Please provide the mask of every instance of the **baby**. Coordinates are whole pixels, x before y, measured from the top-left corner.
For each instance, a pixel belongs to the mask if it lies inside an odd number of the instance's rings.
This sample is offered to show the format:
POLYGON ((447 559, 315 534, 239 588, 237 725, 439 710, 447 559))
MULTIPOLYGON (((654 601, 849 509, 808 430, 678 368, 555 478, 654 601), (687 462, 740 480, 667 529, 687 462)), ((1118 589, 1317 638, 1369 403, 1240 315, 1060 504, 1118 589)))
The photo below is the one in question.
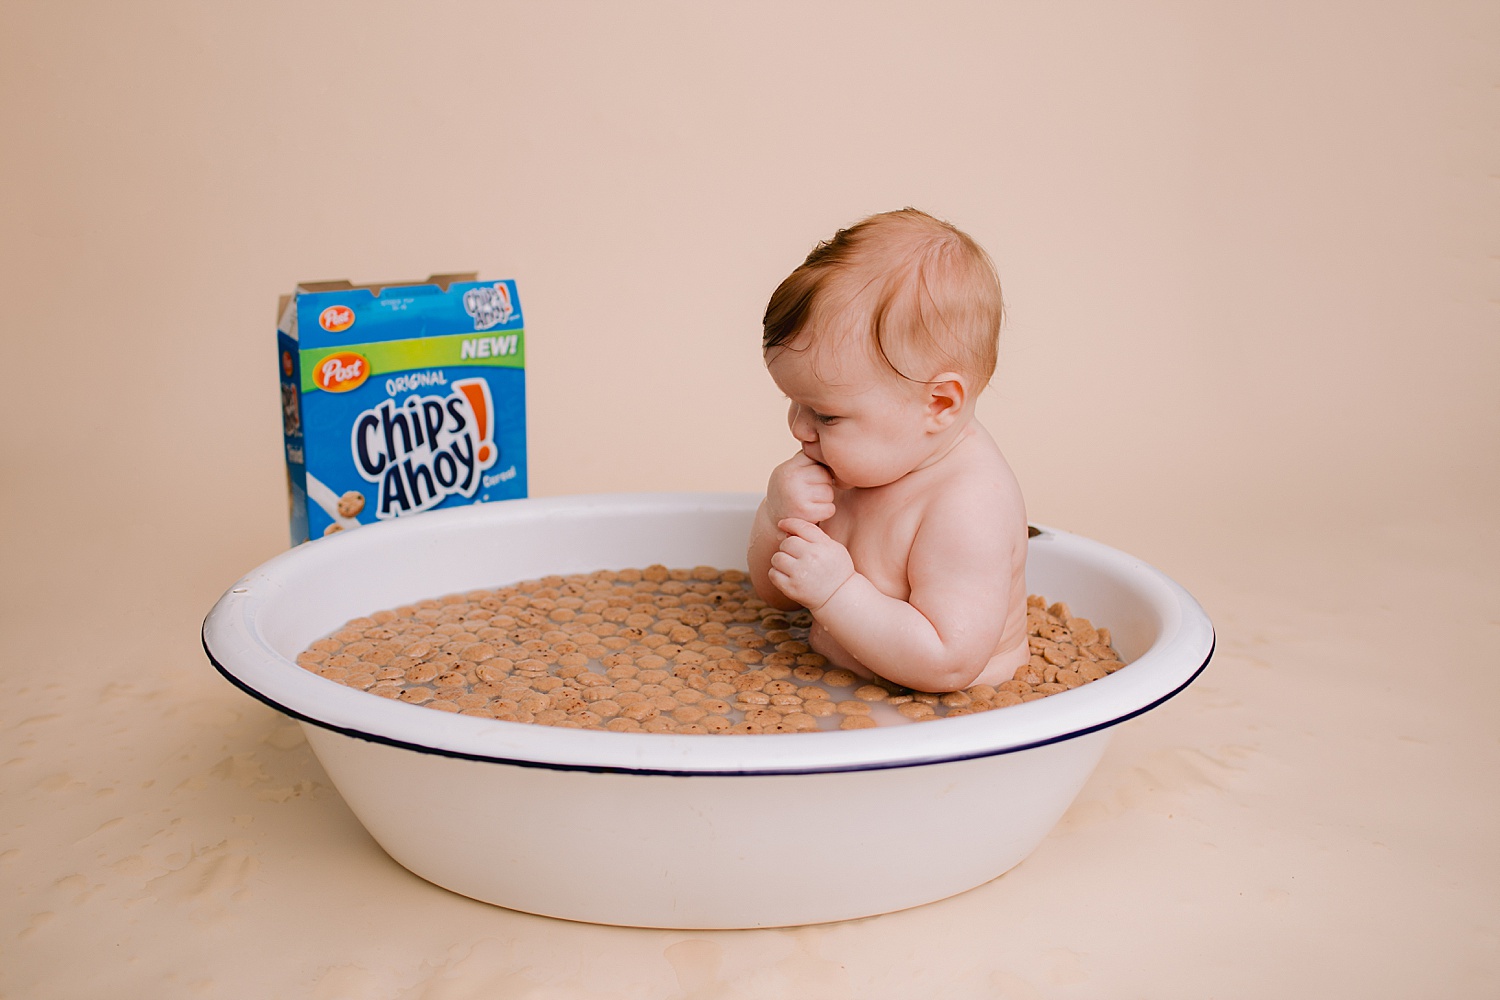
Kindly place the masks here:
POLYGON ((994 441, 975 418, 976 399, 993 374, 1003 305, 998 279, 988 255, 964 232, 911 208, 870 217, 819 245, 773 293, 764 318, 763 354, 771 376, 790 402, 788 422, 801 449, 772 472, 752 529, 748 563, 758 596, 779 609, 807 608, 814 616, 810 644, 834 665, 925 691, 946 691, 1008 679, 1028 658, 1024 570, 1029 532, 1018 482, 994 441))

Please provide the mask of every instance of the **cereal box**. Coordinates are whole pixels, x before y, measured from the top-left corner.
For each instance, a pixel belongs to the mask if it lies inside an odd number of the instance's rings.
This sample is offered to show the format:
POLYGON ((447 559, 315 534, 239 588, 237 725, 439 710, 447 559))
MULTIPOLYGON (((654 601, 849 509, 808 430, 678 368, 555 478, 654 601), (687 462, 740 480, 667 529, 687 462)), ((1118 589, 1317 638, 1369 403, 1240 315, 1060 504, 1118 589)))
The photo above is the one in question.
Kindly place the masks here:
POLYGON ((513 280, 480 282, 471 274, 434 275, 421 282, 356 286, 346 281, 306 283, 281 300, 277 324, 284 433, 293 544, 367 524, 442 507, 527 496, 524 378, 525 338, 521 307, 513 280))

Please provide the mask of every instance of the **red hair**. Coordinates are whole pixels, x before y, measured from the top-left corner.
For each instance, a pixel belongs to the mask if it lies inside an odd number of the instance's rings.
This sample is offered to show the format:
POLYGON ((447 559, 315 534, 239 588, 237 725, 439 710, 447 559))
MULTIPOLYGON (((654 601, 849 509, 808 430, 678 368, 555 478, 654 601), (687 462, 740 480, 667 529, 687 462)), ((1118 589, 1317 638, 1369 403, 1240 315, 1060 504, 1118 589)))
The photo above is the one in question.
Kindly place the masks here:
POLYGON ((992 260, 974 240, 957 228, 913 207, 872 216, 818 244, 773 293, 763 318, 763 350, 791 346, 802 333, 854 306, 865 309, 872 348, 894 372, 913 381, 926 381, 903 372, 891 359, 887 344, 910 348, 937 366, 933 373, 954 370, 987 383, 994 373, 1003 306, 999 281, 992 260), (847 304, 837 309, 829 302, 830 289, 853 289, 847 304))

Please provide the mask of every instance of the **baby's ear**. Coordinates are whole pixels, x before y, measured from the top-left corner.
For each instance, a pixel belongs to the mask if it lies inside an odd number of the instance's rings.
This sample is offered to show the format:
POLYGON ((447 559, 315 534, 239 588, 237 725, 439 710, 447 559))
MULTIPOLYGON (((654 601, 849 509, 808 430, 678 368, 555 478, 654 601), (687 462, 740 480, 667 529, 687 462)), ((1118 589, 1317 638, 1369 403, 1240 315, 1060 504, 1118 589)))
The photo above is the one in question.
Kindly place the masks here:
POLYGON ((961 414, 967 399, 967 389, 965 381, 959 373, 946 372, 936 376, 928 385, 927 416, 932 430, 941 431, 951 425, 961 414))

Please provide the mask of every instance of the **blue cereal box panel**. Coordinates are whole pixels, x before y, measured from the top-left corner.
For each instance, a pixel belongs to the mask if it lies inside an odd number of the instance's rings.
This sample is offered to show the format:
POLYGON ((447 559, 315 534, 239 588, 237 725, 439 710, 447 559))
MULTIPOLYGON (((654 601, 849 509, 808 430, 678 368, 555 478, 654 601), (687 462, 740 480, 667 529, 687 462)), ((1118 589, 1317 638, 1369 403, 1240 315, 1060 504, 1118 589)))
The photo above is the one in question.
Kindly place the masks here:
POLYGON ((341 282, 308 283, 283 299, 279 310, 278 343, 292 544, 364 525, 450 506, 527 496, 524 320, 514 281, 477 281, 474 274, 433 275, 424 282, 362 286, 341 282))

